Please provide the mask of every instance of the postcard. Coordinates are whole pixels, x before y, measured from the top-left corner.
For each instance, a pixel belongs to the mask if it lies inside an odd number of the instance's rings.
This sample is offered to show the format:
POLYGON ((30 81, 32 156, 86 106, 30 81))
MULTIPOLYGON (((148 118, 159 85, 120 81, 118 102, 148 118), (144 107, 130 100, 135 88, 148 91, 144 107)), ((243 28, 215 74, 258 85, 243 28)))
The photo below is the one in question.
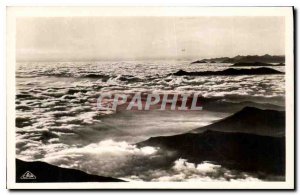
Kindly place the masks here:
POLYGON ((12 189, 247 189, 294 189, 294 134, 294 46, 293 7, 7 7, 7 188, 12 189))

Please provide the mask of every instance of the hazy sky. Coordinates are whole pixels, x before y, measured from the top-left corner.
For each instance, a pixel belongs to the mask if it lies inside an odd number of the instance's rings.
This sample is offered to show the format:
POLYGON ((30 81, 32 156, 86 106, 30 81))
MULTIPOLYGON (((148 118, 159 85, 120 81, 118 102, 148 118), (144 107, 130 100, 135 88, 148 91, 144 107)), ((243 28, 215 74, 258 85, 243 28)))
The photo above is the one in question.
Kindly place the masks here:
POLYGON ((21 18, 17 19, 17 41, 16 45, 17 49, 17 60, 28 61, 39 61, 56 60, 60 61, 97 60, 130 60, 153 59, 194 59, 212 57, 243 55, 261 55, 265 54, 284 55, 285 32, 284 21, 284 17, 172 17, 80 17, 58 18, 21 18))

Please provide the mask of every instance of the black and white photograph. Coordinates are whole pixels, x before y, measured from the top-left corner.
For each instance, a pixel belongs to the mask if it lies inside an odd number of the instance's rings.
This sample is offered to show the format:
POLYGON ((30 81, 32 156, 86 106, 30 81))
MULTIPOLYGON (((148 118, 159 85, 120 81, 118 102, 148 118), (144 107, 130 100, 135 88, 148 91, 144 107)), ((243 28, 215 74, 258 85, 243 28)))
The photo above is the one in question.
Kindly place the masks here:
POLYGON ((61 189, 200 189, 294 189, 294 65, 293 42, 293 7, 198 7, 190 8, 152 7, 84 8, 8 7, 8 14, 7 80, 8 116, 7 138, 8 186, 13 189, 61 189))

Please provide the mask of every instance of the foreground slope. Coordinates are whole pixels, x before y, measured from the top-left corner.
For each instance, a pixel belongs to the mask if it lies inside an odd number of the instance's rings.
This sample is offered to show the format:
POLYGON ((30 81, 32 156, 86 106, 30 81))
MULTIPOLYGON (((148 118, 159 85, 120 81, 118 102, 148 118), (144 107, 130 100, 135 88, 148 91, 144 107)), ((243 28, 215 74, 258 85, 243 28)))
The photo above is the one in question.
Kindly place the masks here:
POLYGON ((16 160, 16 182, 24 183, 33 182, 121 182, 122 180, 117 179, 108 177, 104 177, 95 175, 91 175, 79 170, 63 168, 51 165, 47 163, 38 161, 34 162, 28 162, 17 159, 16 160), (28 171, 34 175, 34 178, 30 179, 23 176, 27 171, 28 171))

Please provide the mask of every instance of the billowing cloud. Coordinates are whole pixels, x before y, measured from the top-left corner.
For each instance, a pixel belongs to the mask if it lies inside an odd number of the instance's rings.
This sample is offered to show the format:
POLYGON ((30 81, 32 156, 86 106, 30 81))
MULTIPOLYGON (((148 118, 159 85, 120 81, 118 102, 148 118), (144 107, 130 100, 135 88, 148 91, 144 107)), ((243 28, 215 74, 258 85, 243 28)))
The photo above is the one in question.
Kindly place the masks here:
POLYGON ((69 148, 55 152, 47 153, 42 160, 55 165, 63 167, 79 169, 90 173, 106 176, 123 177, 129 174, 133 174, 138 172, 142 172, 148 170, 151 166, 155 166, 155 164, 153 165, 149 162, 155 161, 156 158, 162 158, 163 156, 158 152, 158 148, 148 146, 139 148, 135 145, 131 145, 124 141, 122 142, 116 142, 112 140, 105 140, 98 143, 94 143, 83 147, 78 148, 78 147, 69 148))
POLYGON ((166 182, 169 181, 230 181, 234 180, 245 181, 261 181, 254 176, 244 172, 226 169, 220 165, 218 165, 208 162, 203 162, 199 164, 190 163, 185 159, 179 159, 174 161, 174 165, 169 169, 165 169, 151 170, 147 172, 142 173, 138 176, 134 175, 124 178, 131 181, 133 180, 162 181, 166 182))

